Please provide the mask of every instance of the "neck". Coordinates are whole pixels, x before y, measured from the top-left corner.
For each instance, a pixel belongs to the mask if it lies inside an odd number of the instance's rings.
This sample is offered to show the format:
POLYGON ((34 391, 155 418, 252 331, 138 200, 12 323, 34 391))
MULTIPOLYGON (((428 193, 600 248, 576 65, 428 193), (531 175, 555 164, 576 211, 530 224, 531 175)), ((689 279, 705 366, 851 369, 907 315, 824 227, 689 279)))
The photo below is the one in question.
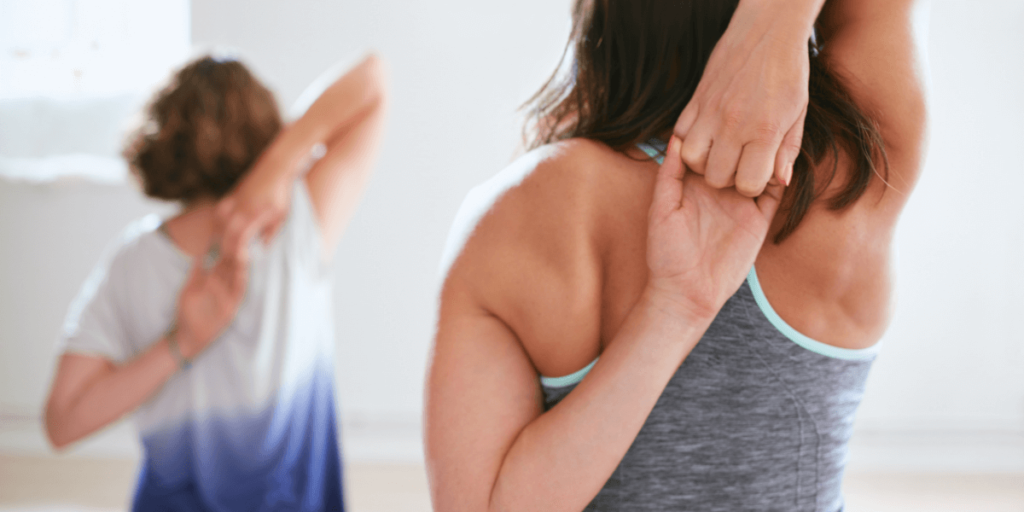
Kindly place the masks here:
POLYGON ((180 250, 193 257, 205 254, 208 250, 213 240, 216 226, 215 221, 215 211, 216 201, 209 199, 200 199, 186 205, 181 213, 165 222, 166 231, 171 240, 180 250))

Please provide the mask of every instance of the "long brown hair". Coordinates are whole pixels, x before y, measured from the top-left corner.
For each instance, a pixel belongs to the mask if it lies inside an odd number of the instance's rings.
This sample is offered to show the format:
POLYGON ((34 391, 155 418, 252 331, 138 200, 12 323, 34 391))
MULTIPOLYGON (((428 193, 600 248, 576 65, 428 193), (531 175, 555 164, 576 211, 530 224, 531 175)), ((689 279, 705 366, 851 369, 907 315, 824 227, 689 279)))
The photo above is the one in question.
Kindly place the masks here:
POLYGON ((140 178, 145 193, 151 197, 188 203, 201 198, 217 199, 225 195, 248 170, 281 129, 282 121, 273 94, 257 80, 240 61, 206 56, 185 65, 164 89, 157 93, 148 107, 146 123, 128 138, 124 155, 134 173, 140 178))
MULTIPOLYGON (((636 144, 669 133, 697 87, 714 46, 726 30, 739 0, 577 0, 574 7, 572 33, 558 70, 527 103, 529 118, 526 130, 533 132, 530 148, 578 136, 601 142, 622 153, 636 144), (571 51, 569 72, 559 72, 571 51)), ((831 210, 840 210, 850 205, 864 193, 872 175, 889 170, 883 140, 875 123, 855 104, 839 75, 830 66, 813 39, 808 45, 810 56, 809 102, 800 154, 794 163, 793 177, 783 200, 787 220, 773 241, 778 244, 794 231, 814 201, 822 195, 836 175, 841 149, 853 164, 846 184, 826 203, 831 210), (831 172, 821 185, 816 184, 812 167, 827 161, 831 163, 831 172)))

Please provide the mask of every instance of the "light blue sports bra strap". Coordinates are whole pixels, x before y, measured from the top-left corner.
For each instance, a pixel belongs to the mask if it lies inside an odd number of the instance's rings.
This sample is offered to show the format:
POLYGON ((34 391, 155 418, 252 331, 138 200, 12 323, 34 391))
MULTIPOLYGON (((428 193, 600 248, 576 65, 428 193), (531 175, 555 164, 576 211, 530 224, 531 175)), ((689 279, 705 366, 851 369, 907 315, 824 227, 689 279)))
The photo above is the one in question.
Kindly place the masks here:
POLYGON ((658 139, 651 139, 650 141, 638 143, 637 147, 650 157, 656 161, 659 165, 663 163, 665 152, 667 149, 667 145, 658 139))
POLYGON ((558 377, 551 377, 541 376, 540 379, 542 385, 547 387, 554 388, 563 387, 577 384, 585 377, 594 366, 598 359, 596 359, 580 370, 569 375, 558 377))

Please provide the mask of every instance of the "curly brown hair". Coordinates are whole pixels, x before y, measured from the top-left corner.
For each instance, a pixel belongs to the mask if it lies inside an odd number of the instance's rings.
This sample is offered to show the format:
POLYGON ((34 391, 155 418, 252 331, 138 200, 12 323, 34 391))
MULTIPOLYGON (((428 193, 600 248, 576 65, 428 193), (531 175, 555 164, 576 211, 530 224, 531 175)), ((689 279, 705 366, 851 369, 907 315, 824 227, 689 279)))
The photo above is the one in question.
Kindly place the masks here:
POLYGON ((204 56, 188 64, 175 74, 170 84, 156 94, 147 110, 146 121, 138 131, 129 137, 124 154, 133 173, 140 178, 145 194, 155 198, 188 203, 198 199, 223 197, 248 170, 281 129, 281 117, 273 94, 257 80, 243 64, 237 61, 204 56))

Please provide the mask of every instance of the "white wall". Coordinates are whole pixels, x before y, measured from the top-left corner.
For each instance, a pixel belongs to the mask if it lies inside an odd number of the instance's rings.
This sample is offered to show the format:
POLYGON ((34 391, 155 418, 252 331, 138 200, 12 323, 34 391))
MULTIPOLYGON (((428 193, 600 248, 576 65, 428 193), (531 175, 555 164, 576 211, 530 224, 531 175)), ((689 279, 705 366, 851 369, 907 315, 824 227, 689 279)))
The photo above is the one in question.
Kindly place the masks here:
POLYGON ((862 424, 879 428, 948 429, 1024 429, 1024 337, 1017 321, 1024 306, 1024 205, 1016 192, 1024 188, 1024 162, 1019 151, 1024 140, 1024 30, 1024 2, 997 2, 935 2, 931 28, 931 143, 925 170, 901 222, 897 238, 899 307, 896 320, 886 338, 887 346, 871 380, 870 394, 861 412, 862 424))
MULTIPOLYGON (((237 47, 287 106, 322 69, 362 48, 376 48, 391 67, 392 109, 378 170, 338 253, 336 290, 339 343, 337 374, 350 457, 416 457, 424 365, 435 318, 438 258, 450 222, 467 189, 501 169, 513 155, 521 132, 515 110, 543 81, 557 62, 568 31, 569 0, 524 0, 513 2, 380 0, 373 2, 210 0, 192 2, 192 42, 237 47)), ((1017 153, 1024 139, 1024 31, 1024 3, 1010 0, 977 2, 938 0, 933 7, 931 33, 932 95, 932 143, 925 172, 897 233, 899 312, 871 378, 861 413, 853 462, 875 467, 931 467, 1024 470, 1024 337, 1016 323, 1024 301, 1024 204, 1014 196, 1024 187, 1024 165, 1017 153), (942 447, 959 443, 959 452, 942 447)), ((49 377, 52 342, 65 308, 102 246, 124 223, 152 207, 121 187, 86 187, 72 191, 60 187, 1 184, 0 197, 0 410, 37 411, 49 377)))
POLYGON ((334 62, 364 48, 376 49, 388 64, 392 87, 391 113, 378 169, 338 253, 336 287, 339 346, 337 379, 343 408, 351 421, 419 422, 425 361, 435 319, 436 272, 447 229, 466 190, 506 165, 515 150, 519 129, 513 113, 556 65, 569 30, 569 1, 481 2, 477 0, 426 2, 399 0, 360 2, 218 0, 193 2, 193 41, 199 45, 227 45, 238 49, 275 89, 282 104, 288 105, 317 74, 334 62))

